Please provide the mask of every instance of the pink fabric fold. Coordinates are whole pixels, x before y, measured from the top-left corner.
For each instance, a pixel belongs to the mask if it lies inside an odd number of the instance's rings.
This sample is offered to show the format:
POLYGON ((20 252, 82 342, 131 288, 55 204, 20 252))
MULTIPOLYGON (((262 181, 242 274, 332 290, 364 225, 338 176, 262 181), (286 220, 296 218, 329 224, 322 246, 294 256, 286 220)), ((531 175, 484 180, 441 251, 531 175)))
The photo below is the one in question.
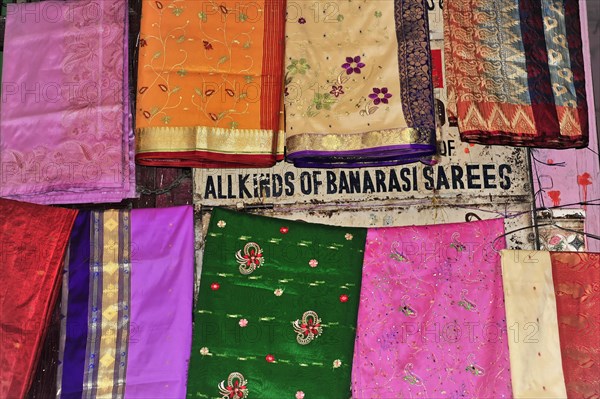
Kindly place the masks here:
POLYGON ((367 234, 352 381, 353 399, 394 398, 511 398, 511 388, 507 337, 499 250, 506 246, 503 238, 496 240, 494 251, 491 244, 504 233, 503 219, 441 225, 370 229, 367 234))
POLYGON ((127 46, 128 12, 126 0, 77 0, 73 1, 47 1, 36 3, 8 4, 7 13, 2 84, 2 107, 0 111, 0 181, 0 196, 38 203, 70 203, 115 202, 135 196, 134 152, 128 89, 128 65, 127 46))

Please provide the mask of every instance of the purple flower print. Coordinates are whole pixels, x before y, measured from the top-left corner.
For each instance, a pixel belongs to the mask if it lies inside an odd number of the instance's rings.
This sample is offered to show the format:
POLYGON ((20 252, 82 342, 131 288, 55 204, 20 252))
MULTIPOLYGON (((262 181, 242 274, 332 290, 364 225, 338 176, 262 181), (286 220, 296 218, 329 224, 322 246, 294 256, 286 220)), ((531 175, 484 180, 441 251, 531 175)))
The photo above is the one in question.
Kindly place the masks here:
POLYGON ((368 96, 369 98, 373 100, 374 105, 378 105, 381 103, 388 104, 388 99, 392 97, 392 94, 388 93, 388 88, 386 87, 382 87, 384 88, 373 88, 373 93, 368 96))
POLYGON ((336 85, 332 86, 332 91, 331 89, 330 94, 334 95, 336 98, 340 96, 338 95, 344 94, 343 87, 344 86, 334 86, 336 85))
POLYGON ((341 67, 345 69, 347 74, 349 75, 353 73, 360 74, 361 72, 361 68, 365 67, 365 64, 361 62, 361 57, 359 56, 355 56, 354 58, 350 57, 346 57, 346 63, 344 63, 341 67))
POLYGON ((304 17, 300 17, 298 20, 299 25, 300 24, 304 24, 306 23, 306 19, 304 17))

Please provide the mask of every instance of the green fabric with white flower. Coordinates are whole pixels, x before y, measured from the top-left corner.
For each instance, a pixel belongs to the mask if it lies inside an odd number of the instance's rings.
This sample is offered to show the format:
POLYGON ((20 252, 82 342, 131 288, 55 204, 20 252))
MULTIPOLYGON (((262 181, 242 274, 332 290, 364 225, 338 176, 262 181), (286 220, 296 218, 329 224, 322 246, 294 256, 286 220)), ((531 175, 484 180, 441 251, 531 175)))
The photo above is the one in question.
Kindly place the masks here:
POLYGON ((278 398, 305 399, 350 397, 350 383, 366 229, 337 227, 250 215, 217 208, 212 213, 205 244, 199 297, 194 312, 194 335, 188 382, 188 398, 278 398))

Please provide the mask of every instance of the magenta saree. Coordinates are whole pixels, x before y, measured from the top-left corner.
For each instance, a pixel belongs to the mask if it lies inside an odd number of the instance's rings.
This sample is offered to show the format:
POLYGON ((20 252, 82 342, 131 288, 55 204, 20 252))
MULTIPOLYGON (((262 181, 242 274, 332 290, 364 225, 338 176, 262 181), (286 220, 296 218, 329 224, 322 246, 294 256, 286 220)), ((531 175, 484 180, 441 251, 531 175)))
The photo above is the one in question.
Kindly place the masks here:
POLYGON ((128 91, 127 23, 128 13, 126 0, 76 0, 72 1, 49 1, 8 5, 2 77, 2 107, 0 113, 0 158, 2 162, 0 196, 38 203, 71 203, 116 202, 135 195, 135 179, 133 155, 133 139, 128 91))
MULTIPOLYGON (((493 240, 504 233, 503 219, 441 225, 369 229, 366 243, 352 380, 354 399, 392 398, 502 398, 511 396, 510 371, 499 254, 490 247, 493 240)), ((497 240, 496 250, 505 245, 503 240, 497 240)))
POLYGON ((61 340, 57 384, 58 397, 70 399, 104 397, 135 399, 140 398, 185 398, 187 365, 190 354, 192 327, 192 320, 194 239, 192 207, 175 208, 95 211, 82 211, 77 219, 71 236, 63 283, 61 340))

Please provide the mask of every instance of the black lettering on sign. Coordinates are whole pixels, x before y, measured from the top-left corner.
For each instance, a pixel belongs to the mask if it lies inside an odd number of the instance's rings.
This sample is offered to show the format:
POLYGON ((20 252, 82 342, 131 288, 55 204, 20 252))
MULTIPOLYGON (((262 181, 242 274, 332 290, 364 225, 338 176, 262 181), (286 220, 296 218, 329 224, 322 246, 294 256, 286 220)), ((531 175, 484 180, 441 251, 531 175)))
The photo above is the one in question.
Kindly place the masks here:
POLYGON ((503 179, 504 180, 500 182, 500 187, 505 190, 506 190, 510 189, 511 185, 511 181, 509 176, 508 175, 512 173, 512 169, 510 165, 506 164, 503 164, 499 166, 499 172, 498 172, 501 179, 503 179))
POLYGON ((292 172, 281 174, 273 173, 237 174, 206 176, 204 199, 228 199, 279 198, 283 196, 294 196, 298 191, 304 195, 328 195, 390 193, 442 190, 491 190, 500 188, 504 190, 510 189, 512 185, 512 167, 507 164, 496 165, 492 164, 472 164, 468 165, 444 165, 399 167, 373 171, 365 170, 318 170, 304 171, 298 177, 292 172))
POLYGON ((306 195, 307 195, 311 194, 312 190, 311 183, 311 177, 309 172, 303 172, 300 176, 300 186, 301 192, 306 195))
POLYGON ((285 179, 286 188, 285 193, 288 197, 294 195, 295 191, 295 187, 293 183, 295 179, 295 176, 293 172, 286 172, 284 177, 285 179))
POLYGON ((467 185, 469 189, 479 189, 481 188, 481 184, 476 181, 480 180, 480 175, 475 173, 478 168, 479 170, 479 165, 468 165, 466 166, 467 174, 467 185))
POLYGON ((429 166, 426 166, 423 170, 423 176, 426 181, 424 186, 426 190, 433 190, 434 188, 433 171, 433 167, 429 166))
POLYGON ((368 171, 364 171, 363 193, 373 193, 375 192, 375 188, 371 179, 370 175, 368 171))
POLYGON ((327 171, 327 194, 333 194, 337 193, 337 183, 336 185, 337 175, 332 171, 327 171))
POLYGON ((384 172, 381 170, 377 170, 375 171, 376 185, 376 191, 379 193, 383 192, 384 194, 387 190, 386 189, 385 180, 386 176, 384 172))
POLYGON ((239 187, 238 185, 239 193, 239 198, 243 199, 244 198, 251 198, 252 196, 249 190, 247 189, 246 184, 247 180, 249 179, 249 175, 245 175, 239 175, 238 178, 239 187), (243 196, 245 195, 246 197, 243 196))
POLYGON ((283 193, 283 180, 282 176, 278 174, 274 174, 272 177, 272 194, 274 198, 280 198, 283 193))

